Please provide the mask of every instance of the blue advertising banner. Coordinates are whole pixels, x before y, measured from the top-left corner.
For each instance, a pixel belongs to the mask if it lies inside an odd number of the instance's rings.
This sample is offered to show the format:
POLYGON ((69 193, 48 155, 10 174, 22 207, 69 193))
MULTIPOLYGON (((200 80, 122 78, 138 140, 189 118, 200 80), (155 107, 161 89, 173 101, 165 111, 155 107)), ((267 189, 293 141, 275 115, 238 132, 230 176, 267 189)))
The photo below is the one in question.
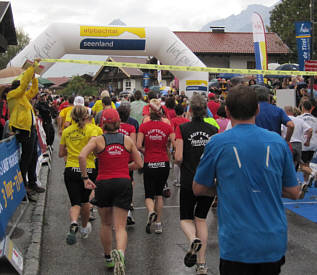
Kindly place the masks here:
POLYGON ((9 141, 0 143, 0 241, 5 235, 6 227, 11 217, 22 200, 26 194, 21 173, 19 166, 19 158, 20 154, 18 145, 15 137, 9 141))
POLYGON ((306 61, 311 59, 311 22, 295 22, 295 29, 297 45, 298 53, 298 57, 299 69, 300 71, 304 71, 305 60, 306 61))
POLYGON ((145 50, 145 48, 146 40, 142 39, 110 39, 90 38, 86 38, 81 41, 80 45, 80 49, 85 49, 106 50, 145 50))

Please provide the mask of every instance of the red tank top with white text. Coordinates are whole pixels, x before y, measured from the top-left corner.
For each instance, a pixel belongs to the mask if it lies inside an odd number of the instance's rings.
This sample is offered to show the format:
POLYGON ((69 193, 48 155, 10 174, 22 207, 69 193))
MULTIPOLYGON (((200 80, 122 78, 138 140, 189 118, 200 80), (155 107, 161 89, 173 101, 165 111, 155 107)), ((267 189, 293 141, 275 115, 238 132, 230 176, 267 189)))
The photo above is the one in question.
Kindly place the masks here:
POLYGON ((173 131, 172 127, 168 124, 162 121, 151 121, 151 120, 142 124, 141 125, 139 131, 144 134, 144 145, 145 149, 144 158, 144 162, 164 162, 169 160, 167 152, 167 144, 169 136, 173 131))
POLYGON ((104 134, 103 136, 105 140, 105 147, 103 151, 98 154, 98 172, 97 181, 102 180, 106 180, 114 178, 130 178, 129 173, 128 163, 130 158, 130 154, 124 146, 124 135, 121 133, 116 133, 112 134, 104 134))

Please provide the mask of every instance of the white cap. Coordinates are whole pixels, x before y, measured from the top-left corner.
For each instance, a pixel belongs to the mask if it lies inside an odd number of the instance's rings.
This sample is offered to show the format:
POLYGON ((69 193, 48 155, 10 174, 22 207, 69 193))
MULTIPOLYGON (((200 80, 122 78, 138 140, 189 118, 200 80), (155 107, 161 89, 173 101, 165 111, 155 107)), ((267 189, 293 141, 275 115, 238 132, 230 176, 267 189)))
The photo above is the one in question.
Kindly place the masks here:
POLYGON ((76 96, 74 100, 74 106, 75 106, 79 105, 84 106, 84 98, 81 96, 76 96))

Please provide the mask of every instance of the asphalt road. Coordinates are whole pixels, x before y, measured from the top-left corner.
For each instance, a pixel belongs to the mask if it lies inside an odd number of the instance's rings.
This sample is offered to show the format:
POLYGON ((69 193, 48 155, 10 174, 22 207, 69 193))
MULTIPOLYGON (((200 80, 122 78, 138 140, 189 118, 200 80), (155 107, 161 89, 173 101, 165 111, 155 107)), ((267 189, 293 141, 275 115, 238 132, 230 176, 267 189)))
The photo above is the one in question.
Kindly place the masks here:
MULTIPOLYGON (((93 223, 93 230, 88 239, 78 241, 74 246, 66 245, 66 236, 69 226, 68 210, 70 205, 63 179, 64 161, 57 157, 58 139, 55 143, 55 151, 53 152, 52 167, 48 182, 48 198, 45 212, 43 240, 42 244, 40 274, 44 275, 63 274, 112 274, 104 265, 103 250, 99 238, 99 221, 98 217, 93 223)), ((144 195, 142 177, 136 172, 134 173, 137 184, 134 193, 135 215, 136 225, 128 227, 128 247, 126 253, 126 274, 149 274, 153 275, 178 274, 195 274, 194 268, 188 268, 183 265, 183 258, 187 249, 188 243, 180 228, 179 221, 179 188, 172 185, 173 174, 171 169, 169 184, 172 190, 172 197, 165 199, 163 218, 163 231, 161 235, 145 233, 146 213, 144 206, 144 195)), ((282 270, 283 275, 317 274, 317 224, 288 211, 287 215, 289 224, 289 242, 285 265, 282 270)), ((207 252, 207 262, 209 269, 209 274, 218 274, 219 253, 217 235, 217 216, 215 211, 211 210, 208 216, 209 238, 207 252)))

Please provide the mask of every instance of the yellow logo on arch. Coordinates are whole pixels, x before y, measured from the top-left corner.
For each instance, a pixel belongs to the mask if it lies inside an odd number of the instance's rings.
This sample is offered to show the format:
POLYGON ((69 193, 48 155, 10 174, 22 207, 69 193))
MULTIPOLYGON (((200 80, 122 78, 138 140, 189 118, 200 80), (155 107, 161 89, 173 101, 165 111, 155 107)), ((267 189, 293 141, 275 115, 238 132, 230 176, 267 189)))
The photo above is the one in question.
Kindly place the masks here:
POLYGON ((146 37, 145 28, 129 27, 111 27, 91 26, 80 26, 80 36, 84 36, 103 37, 108 37, 121 36, 123 33, 128 32, 133 34, 141 38, 145 38, 146 37))

